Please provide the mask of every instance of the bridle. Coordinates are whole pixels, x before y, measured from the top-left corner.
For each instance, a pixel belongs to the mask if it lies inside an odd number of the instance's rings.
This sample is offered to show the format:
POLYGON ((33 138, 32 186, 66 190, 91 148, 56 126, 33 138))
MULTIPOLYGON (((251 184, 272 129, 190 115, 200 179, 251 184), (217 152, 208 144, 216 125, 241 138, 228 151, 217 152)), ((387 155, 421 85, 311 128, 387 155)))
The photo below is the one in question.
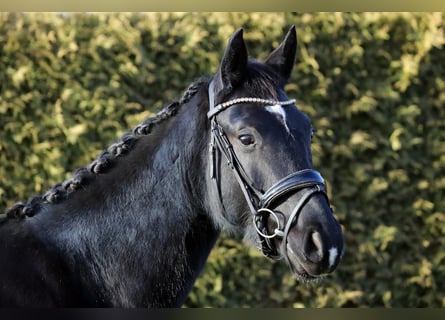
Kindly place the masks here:
POLYGON ((234 105, 243 104, 275 105, 288 106, 295 104, 295 99, 280 101, 250 97, 236 98, 219 104, 215 106, 213 82, 212 80, 209 86, 209 109, 207 116, 211 122, 210 161, 210 177, 215 181, 220 203, 224 209, 219 181, 218 160, 219 155, 223 154, 236 179, 240 186, 253 217, 254 226, 259 237, 260 249, 266 257, 276 260, 284 258, 289 262, 287 251, 287 240, 289 233, 301 210, 310 198, 317 193, 321 193, 327 197, 325 183, 320 173, 312 169, 306 169, 292 173, 280 180, 265 191, 257 188, 252 180, 247 174, 235 153, 233 147, 223 129, 219 124, 216 117, 221 112, 234 105), (270 209, 278 200, 291 195, 299 191, 302 193, 298 203, 287 221, 282 226, 277 215, 284 215, 270 209), (271 234, 268 229, 269 220, 272 216, 277 226, 271 234), (280 255, 273 240, 276 236, 282 238, 280 255))

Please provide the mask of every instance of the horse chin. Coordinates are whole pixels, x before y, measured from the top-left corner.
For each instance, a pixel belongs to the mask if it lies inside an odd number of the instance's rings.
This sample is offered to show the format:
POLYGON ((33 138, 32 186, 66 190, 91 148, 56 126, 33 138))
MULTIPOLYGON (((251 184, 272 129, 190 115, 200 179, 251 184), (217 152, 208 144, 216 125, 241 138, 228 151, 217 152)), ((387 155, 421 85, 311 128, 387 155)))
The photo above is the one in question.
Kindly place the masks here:
POLYGON ((320 283, 324 278, 324 274, 318 275, 311 275, 305 268, 302 262, 300 257, 292 251, 292 250, 288 245, 288 262, 293 273, 296 278, 300 283, 307 284, 312 284, 316 285, 320 283))

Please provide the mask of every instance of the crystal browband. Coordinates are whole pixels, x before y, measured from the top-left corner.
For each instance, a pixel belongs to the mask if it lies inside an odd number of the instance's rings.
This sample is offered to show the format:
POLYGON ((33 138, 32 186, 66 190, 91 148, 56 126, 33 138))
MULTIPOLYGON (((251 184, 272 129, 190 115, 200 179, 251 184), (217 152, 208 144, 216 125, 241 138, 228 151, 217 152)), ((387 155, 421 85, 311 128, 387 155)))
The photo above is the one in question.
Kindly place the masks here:
POLYGON ((275 105, 281 105, 281 106, 294 104, 297 100, 293 99, 285 101, 281 101, 266 99, 250 97, 242 97, 240 98, 236 98, 219 104, 210 110, 207 114, 207 115, 209 119, 216 115, 218 113, 231 106, 236 104, 247 103, 252 103, 266 105, 274 106, 275 105))

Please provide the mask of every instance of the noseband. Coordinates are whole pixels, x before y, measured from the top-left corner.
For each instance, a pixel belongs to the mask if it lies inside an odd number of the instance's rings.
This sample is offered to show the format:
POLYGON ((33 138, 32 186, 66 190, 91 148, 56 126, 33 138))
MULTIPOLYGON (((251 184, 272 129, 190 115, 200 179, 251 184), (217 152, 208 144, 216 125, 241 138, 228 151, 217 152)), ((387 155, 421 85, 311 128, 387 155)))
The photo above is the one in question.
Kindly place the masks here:
POLYGON ((209 86, 209 110, 207 115, 211 122, 210 163, 210 175, 216 184, 221 205, 224 209, 218 178, 218 154, 223 154, 227 162, 239 184, 252 214, 255 228, 259 237, 260 249, 265 256, 277 260, 283 257, 288 261, 287 250, 287 239, 290 231, 300 212, 311 196, 317 193, 321 193, 327 197, 324 180, 318 171, 311 169, 306 169, 292 173, 279 181, 265 191, 256 187, 253 181, 247 174, 237 157, 231 144, 223 129, 218 123, 216 115, 234 105, 241 104, 277 105, 286 106, 295 104, 295 99, 280 101, 250 97, 243 97, 230 100, 214 106, 214 99, 213 80, 209 86), (303 193, 287 222, 282 213, 276 212, 271 209, 272 205, 278 201, 299 191, 303 193), (283 238, 281 245, 281 256, 278 251, 273 240, 276 236, 283 238), (276 227, 271 234, 268 227, 270 218, 274 219, 276 227), (284 225, 280 224, 279 214, 284 217, 284 225))

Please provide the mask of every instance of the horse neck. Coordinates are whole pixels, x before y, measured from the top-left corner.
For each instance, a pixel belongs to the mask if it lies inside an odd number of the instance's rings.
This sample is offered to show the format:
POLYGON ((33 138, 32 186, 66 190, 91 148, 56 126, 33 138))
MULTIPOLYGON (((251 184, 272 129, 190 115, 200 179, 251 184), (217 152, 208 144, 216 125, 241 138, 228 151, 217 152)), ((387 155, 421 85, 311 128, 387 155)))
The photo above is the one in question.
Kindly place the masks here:
POLYGON ((42 213, 35 216, 36 226, 41 230, 45 230, 45 240, 55 247, 81 275, 81 279, 108 304, 126 306, 163 306, 180 305, 191 288, 219 234, 206 209, 204 167, 206 148, 202 133, 199 129, 203 130, 202 115, 192 99, 190 103, 182 107, 177 115, 167 120, 150 135, 140 139, 133 150, 117 162, 112 170, 99 178, 86 189, 75 193, 61 204, 47 207, 42 213))

